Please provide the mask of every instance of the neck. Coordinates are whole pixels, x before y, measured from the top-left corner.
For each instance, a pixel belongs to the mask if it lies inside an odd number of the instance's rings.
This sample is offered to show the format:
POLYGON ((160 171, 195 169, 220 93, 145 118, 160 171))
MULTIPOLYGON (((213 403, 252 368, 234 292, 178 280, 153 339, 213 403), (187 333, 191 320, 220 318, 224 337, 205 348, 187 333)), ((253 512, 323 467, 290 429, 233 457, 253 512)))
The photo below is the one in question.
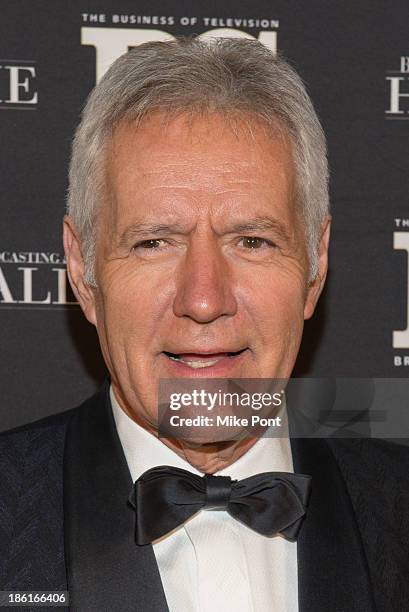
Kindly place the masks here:
MULTIPOLYGON (((236 461, 250 449, 256 442, 259 438, 247 436, 243 438, 244 433, 236 439, 224 441, 215 441, 203 443, 195 443, 191 440, 169 438, 161 436, 159 440, 202 473, 207 473, 212 474, 227 467, 236 461)), ((129 409, 127 403, 122 396, 119 387, 113 383, 113 398, 122 410, 134 421, 140 426, 156 437, 159 438, 157 425, 143 419, 133 411, 129 409)))
POLYGON ((161 438, 161 441, 198 470, 204 473, 212 474, 225 468, 232 464, 250 449, 256 443, 257 439, 253 437, 240 440, 193 445, 182 440, 178 440, 165 438, 161 438))

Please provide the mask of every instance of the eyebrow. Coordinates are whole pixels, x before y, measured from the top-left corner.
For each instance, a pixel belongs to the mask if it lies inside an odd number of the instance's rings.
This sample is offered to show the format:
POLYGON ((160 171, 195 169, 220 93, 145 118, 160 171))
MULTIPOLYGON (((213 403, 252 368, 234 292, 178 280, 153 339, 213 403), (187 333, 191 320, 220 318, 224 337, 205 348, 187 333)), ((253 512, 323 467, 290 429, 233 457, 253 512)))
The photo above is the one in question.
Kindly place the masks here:
MULTIPOLYGON (((170 224, 158 223, 135 222, 124 231, 119 240, 119 246, 125 246, 136 238, 148 236, 165 236, 186 231, 186 228, 177 223, 170 224)), ((269 217, 256 217, 242 222, 233 223, 227 226, 225 233, 242 233, 260 231, 272 231, 285 242, 290 242, 290 235, 284 224, 276 219, 269 217)))

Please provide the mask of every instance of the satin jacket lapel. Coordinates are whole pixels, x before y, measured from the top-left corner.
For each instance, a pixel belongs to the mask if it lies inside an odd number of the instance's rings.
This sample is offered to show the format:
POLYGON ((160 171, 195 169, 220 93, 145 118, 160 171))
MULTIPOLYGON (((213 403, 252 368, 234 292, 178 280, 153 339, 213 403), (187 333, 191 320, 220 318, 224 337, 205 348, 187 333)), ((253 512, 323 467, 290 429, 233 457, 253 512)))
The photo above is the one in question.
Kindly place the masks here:
POLYGON ((312 476, 312 490, 306 516, 297 541, 299 598, 299 612, 369 612, 375 609, 367 564, 351 501, 341 473, 327 442, 323 439, 291 438, 294 472, 305 473, 312 476))
POLYGON ((105 610, 166 612, 168 609, 152 545, 138 547, 134 541, 135 515, 127 503, 132 484, 131 477, 116 430, 109 398, 109 387, 106 383, 102 390, 75 415, 68 428, 64 462, 64 486, 65 550, 68 588, 70 592, 71 610, 84 612, 105 610))

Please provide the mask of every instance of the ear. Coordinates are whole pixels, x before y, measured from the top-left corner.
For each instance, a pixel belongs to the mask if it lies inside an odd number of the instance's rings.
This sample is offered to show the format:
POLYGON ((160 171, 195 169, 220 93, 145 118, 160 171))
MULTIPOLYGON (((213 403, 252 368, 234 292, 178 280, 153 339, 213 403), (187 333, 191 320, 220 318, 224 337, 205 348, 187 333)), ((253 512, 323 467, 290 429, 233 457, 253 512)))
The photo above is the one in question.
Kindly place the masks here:
POLYGON ((79 238, 75 227, 70 217, 65 215, 63 223, 63 238, 64 248, 67 265, 67 272, 72 289, 88 321, 96 326, 95 299, 94 291, 86 282, 84 277, 85 269, 81 247, 81 242, 79 238))
POLYGON ((331 217, 329 214, 322 225, 321 236, 318 249, 318 272, 315 278, 309 282, 306 301, 304 309, 304 319, 308 319, 312 317, 317 303, 325 283, 328 267, 328 252, 330 233, 331 217))

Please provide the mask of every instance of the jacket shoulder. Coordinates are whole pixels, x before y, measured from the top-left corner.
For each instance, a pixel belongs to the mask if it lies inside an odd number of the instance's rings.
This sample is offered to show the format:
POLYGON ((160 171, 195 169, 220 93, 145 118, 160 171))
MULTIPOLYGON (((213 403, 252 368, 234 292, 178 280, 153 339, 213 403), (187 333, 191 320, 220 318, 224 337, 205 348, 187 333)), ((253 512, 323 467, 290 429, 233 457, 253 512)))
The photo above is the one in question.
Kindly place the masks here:
MULTIPOLYGON (((32 571, 21 559, 22 555, 30 557, 30 551, 38 548, 38 557, 43 565, 47 550, 63 550, 61 543, 61 530, 57 527, 62 519, 63 465, 65 429, 70 417, 70 411, 56 418, 50 417, 0 434, 0 549, 8 552, 0 557, 0 583, 3 589, 11 590, 30 583, 32 571)), ((57 566, 61 566, 63 559, 59 559, 57 566)), ((48 587, 45 581, 44 588, 48 587)))
POLYGON ((30 460, 40 461, 51 457, 63 443, 66 426, 70 419, 79 409, 79 407, 54 415, 0 433, 0 472, 2 476, 0 483, 1 498, 4 498, 4 488, 7 487, 7 493, 6 498, 10 499, 10 494, 19 488, 21 478, 25 472, 30 460))
POLYGON ((395 532, 404 528, 409 535, 409 444, 409 440, 403 440, 399 442, 366 438, 364 439, 330 439, 328 442, 341 470, 348 489, 360 514, 368 514, 369 524, 376 520, 393 523, 395 532), (376 514, 372 511, 376 506, 376 514))
POLYGON ((104 392, 104 388, 86 400, 80 405, 60 413, 54 414, 38 420, 0 433, 0 472, 5 478, 0 479, 0 502, 4 495, 4 488, 7 487, 7 492, 11 493, 19 488, 22 476, 30 471, 33 465, 49 461, 51 466, 54 461, 61 462, 64 448, 65 436, 68 424, 77 414, 93 408, 98 402, 100 394, 104 392))
MULTIPOLYGON (((63 513, 63 472, 64 454, 67 426, 75 415, 95 404, 95 395, 79 406, 55 415, 0 433, 0 550, 8 551, 8 555, 0 555, 0 585, 4 588, 18 588, 12 585, 30 584, 31 571, 21 560, 23 551, 36 550, 36 557, 40 559, 43 553, 45 559, 51 550, 57 551, 58 565, 62 567, 64 562, 63 555, 62 529, 63 513)), ((43 589, 48 585, 45 581, 43 589)))
POLYGON ((334 439, 328 441, 340 468, 351 500, 366 557, 377 602, 380 610, 391 610, 391 597, 398 597, 399 606, 393 609, 406 609, 409 598, 409 586, 407 579, 409 568, 409 451, 408 440, 390 441, 375 439, 334 439))
POLYGON ((355 478, 360 479, 364 478, 367 483, 373 481, 376 487, 388 489, 395 484, 396 480, 400 480, 400 488, 405 485, 409 489, 409 439, 403 439, 395 441, 379 439, 363 438, 356 439, 336 438, 327 440, 342 470, 351 478, 355 473, 355 478))
POLYGON ((106 381, 101 388, 92 396, 88 398, 79 405, 65 411, 47 416, 35 421, 4 431, 0 432, 0 448, 5 450, 20 446, 23 447, 30 440, 40 435, 48 435, 53 436, 56 431, 66 428, 69 421, 81 411, 92 409, 98 404, 102 396, 106 395, 110 383, 106 381))

